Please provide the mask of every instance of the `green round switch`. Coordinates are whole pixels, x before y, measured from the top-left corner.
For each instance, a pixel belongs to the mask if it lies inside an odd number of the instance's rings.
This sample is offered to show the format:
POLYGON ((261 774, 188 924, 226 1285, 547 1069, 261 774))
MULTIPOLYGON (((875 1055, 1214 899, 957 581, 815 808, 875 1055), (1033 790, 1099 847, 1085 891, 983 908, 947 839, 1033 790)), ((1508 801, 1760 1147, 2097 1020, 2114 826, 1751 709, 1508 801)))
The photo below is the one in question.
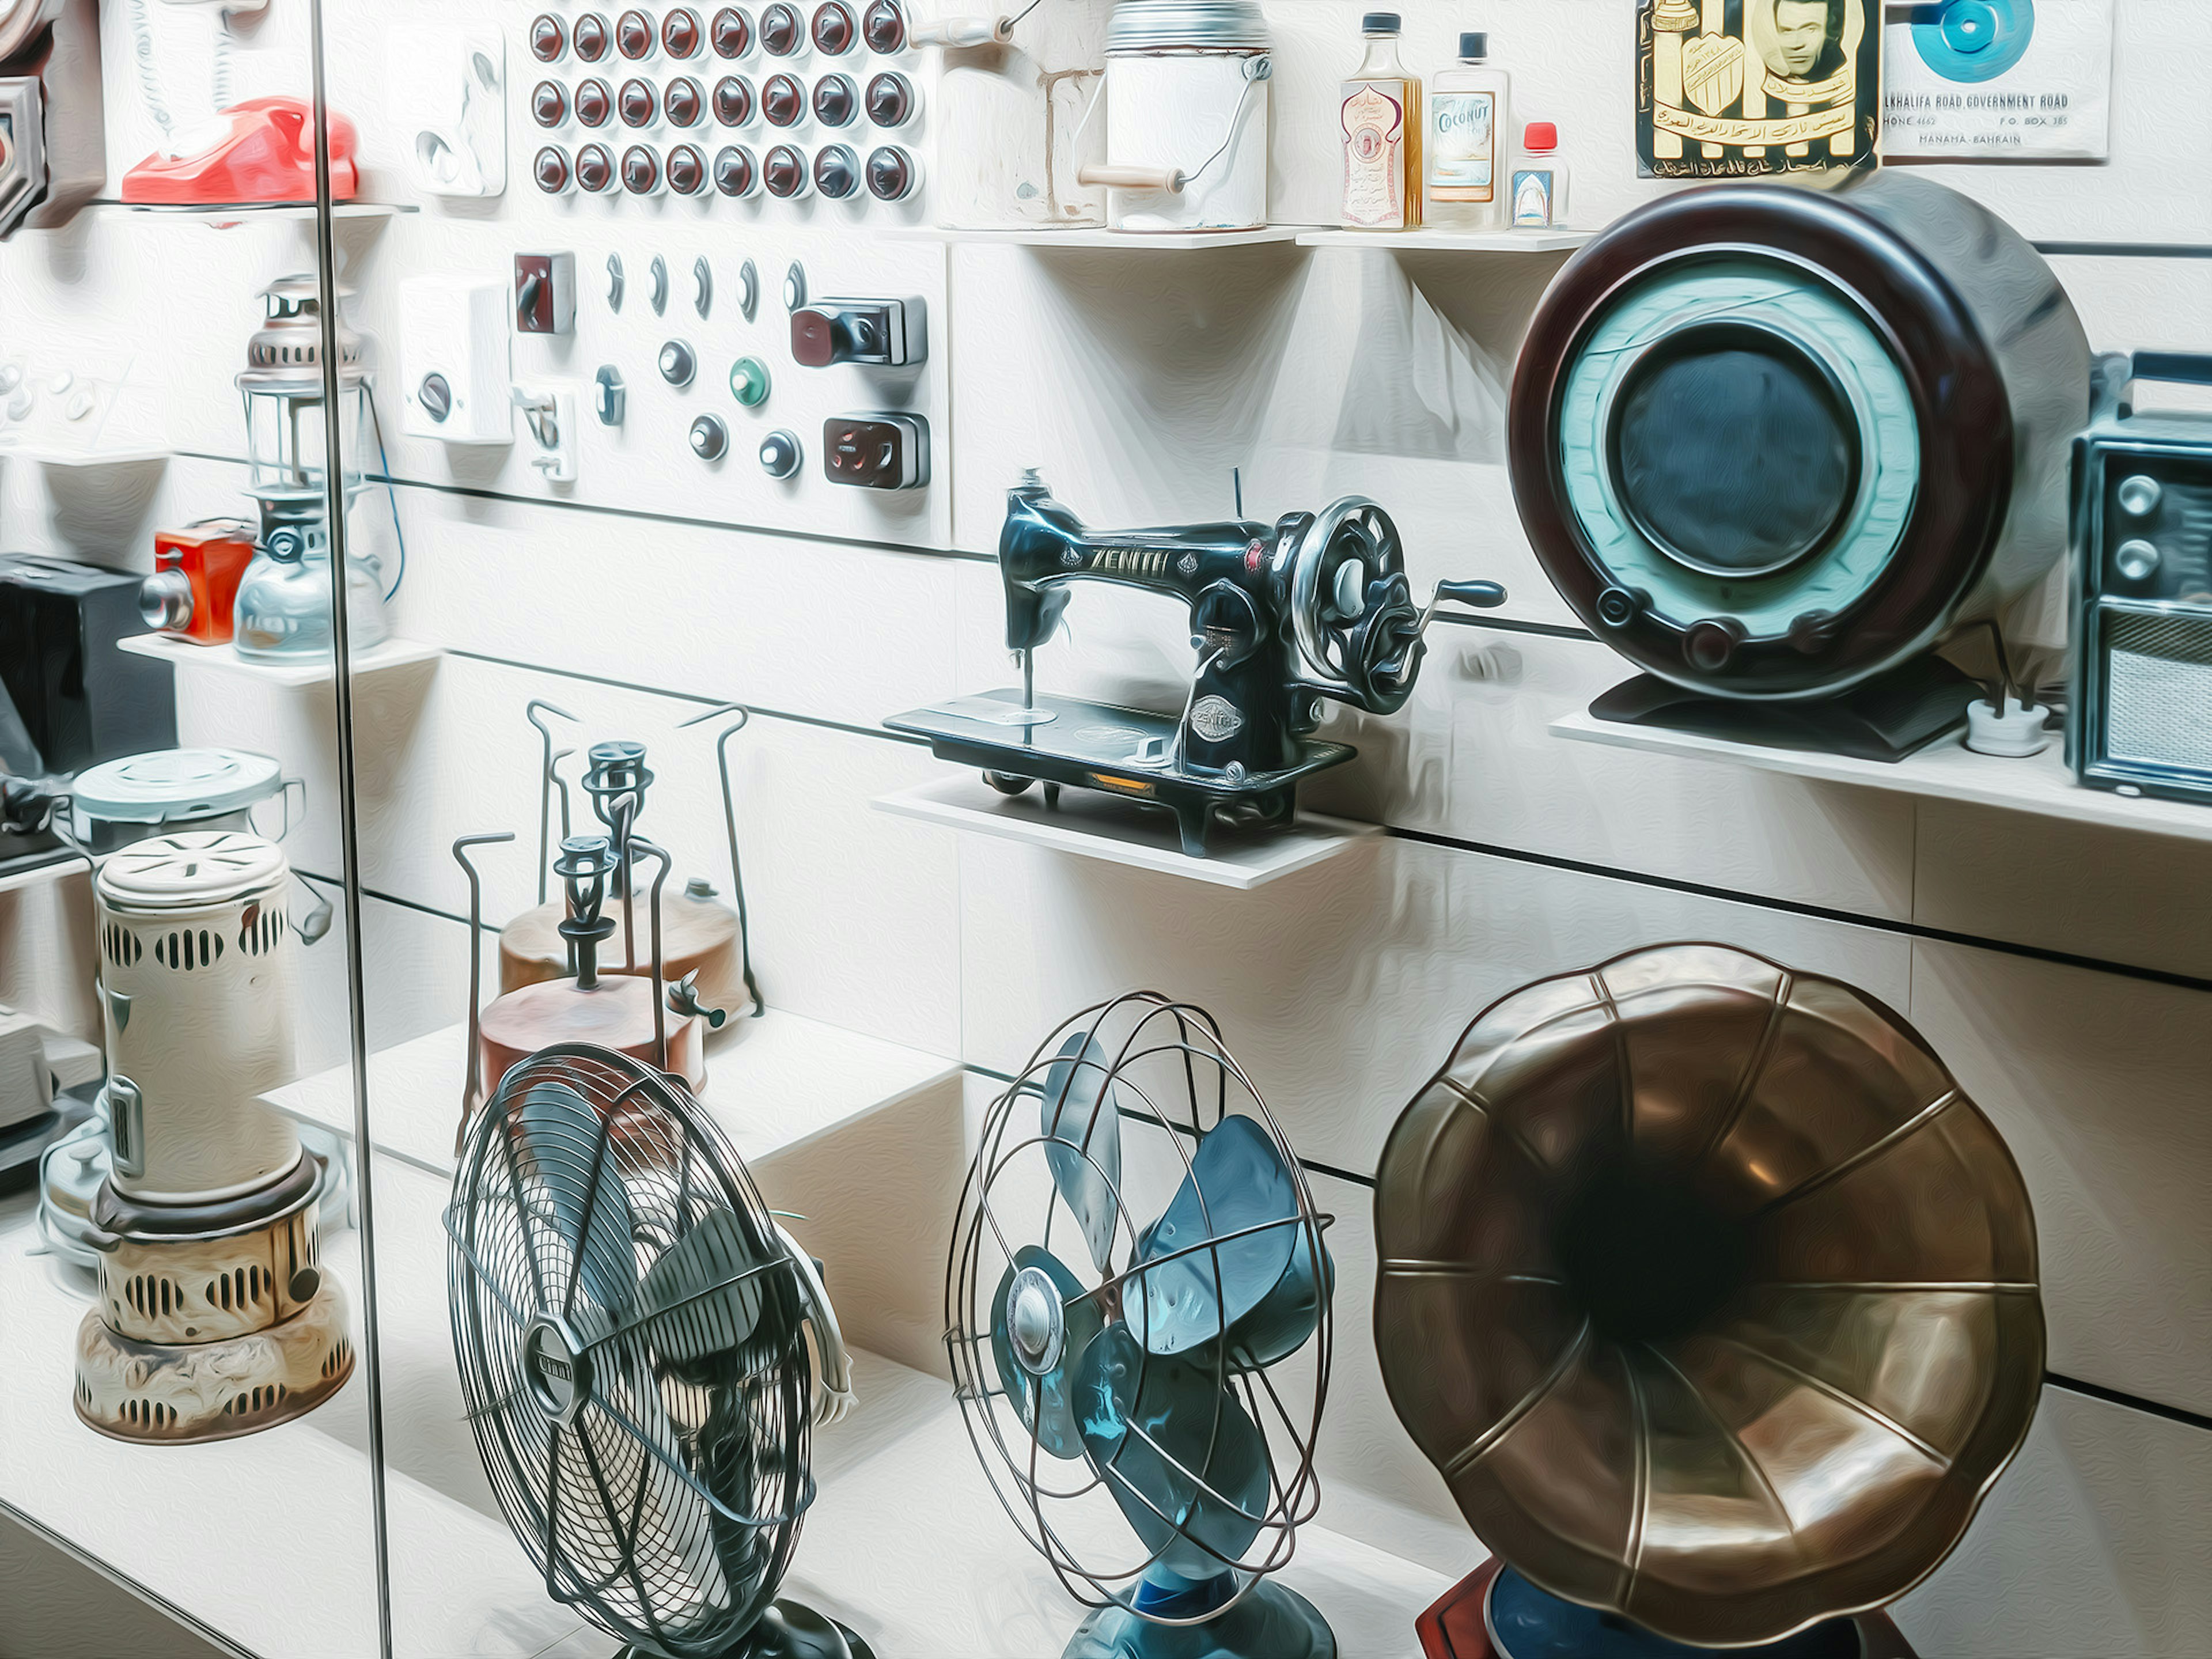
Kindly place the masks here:
POLYGON ((767 400, 771 387, 768 368, 759 359, 748 356, 738 359, 730 371, 729 382, 732 394, 740 404, 748 408, 757 408, 767 400))

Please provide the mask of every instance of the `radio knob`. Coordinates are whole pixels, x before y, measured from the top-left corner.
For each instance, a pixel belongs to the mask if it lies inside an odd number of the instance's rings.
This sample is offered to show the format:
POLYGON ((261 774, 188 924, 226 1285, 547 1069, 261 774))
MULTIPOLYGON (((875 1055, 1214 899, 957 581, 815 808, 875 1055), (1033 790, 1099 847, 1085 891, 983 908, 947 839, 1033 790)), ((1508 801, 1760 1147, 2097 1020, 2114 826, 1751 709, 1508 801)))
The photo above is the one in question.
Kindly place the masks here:
POLYGON ((844 200, 853 196, 860 186, 860 167, 856 154, 848 146, 835 143, 817 153, 813 170, 814 185, 828 199, 844 200))
POLYGON ((813 13, 811 32, 815 46, 827 55, 842 55, 850 50, 855 40, 857 27, 853 12, 843 0, 825 0, 813 13))
POLYGON ((595 128, 605 125, 611 117, 613 107, 612 94, 605 82, 595 77, 580 82, 575 89, 573 104, 576 119, 585 126, 595 128))
POLYGON ((534 19, 531 27, 529 38, 531 52, 538 62, 550 63, 556 61, 566 49, 567 40, 566 32, 559 17, 549 13, 541 13, 534 19))
POLYGON ((862 36, 870 51, 880 55, 890 55, 902 50, 907 43, 906 22, 902 8, 897 0, 873 0, 866 10, 861 26, 862 36))
POLYGON ((686 7, 669 12, 662 21, 661 41, 664 48, 671 57, 680 59, 690 58, 700 52, 703 33, 698 14, 686 7))
POLYGON ((443 423, 451 415, 453 401, 450 384, 441 374, 432 372, 423 377, 418 387, 417 398, 425 413, 435 422, 443 423))
POLYGON ((142 583, 139 593, 140 615, 149 628, 161 631, 182 629, 188 625, 194 610, 190 580, 181 570, 170 568, 149 577, 142 583))
POLYGON ((603 144, 592 143, 583 146, 577 154, 574 172, 577 184, 588 192, 599 193, 607 190, 614 181, 615 173, 613 156, 603 144))
POLYGON ((912 82, 904 76, 894 71, 885 71, 874 76, 868 83, 865 105, 869 120, 878 127, 894 128, 906 124, 914 115, 915 101, 912 82))
POLYGON ((2123 577, 2132 581, 2142 581, 2152 576, 2160 568, 2161 557, 2159 549, 2148 540, 2136 538, 2124 541, 2113 554, 2114 567, 2123 577))
POLYGON ((1740 627, 1730 619, 1705 619, 1692 624, 1684 638, 1684 654, 1692 665, 1705 673, 1719 673, 1728 667, 1743 638, 1740 627))
POLYGON ((1635 620, 1644 609, 1644 602, 1642 596, 1635 591, 1619 586, 1609 586, 1599 594, 1595 607, 1601 622, 1608 627, 1617 629, 1626 627, 1635 620))
POLYGON ((622 13, 617 22, 615 34, 617 47, 623 57, 632 61, 642 60, 652 52, 655 41, 655 32, 652 20, 642 10, 630 9, 622 13))
POLYGON ((2156 509, 2162 497, 2162 489, 2157 481, 2147 475, 2136 474, 2128 477, 2119 485, 2117 494, 2118 503, 2127 514, 2137 517, 2146 517, 2156 509))
POLYGON ((643 80, 633 78, 623 83, 618 97, 619 112, 623 124, 634 129, 640 129, 651 125, 657 112, 657 98, 653 86, 643 80))
POLYGON ((671 340, 664 343, 658 359, 659 372, 666 383, 679 389, 690 386, 696 374, 696 356, 688 343, 680 340, 671 340))
POLYGON ((725 146, 717 155, 714 166, 714 178, 718 191, 726 197, 741 198, 752 194, 758 187, 757 173, 751 154, 742 146, 725 146))
POLYGON ((688 76, 680 76, 671 82, 662 95, 663 112, 671 125, 687 128, 697 124, 704 111, 705 94, 698 82, 688 76))
POLYGON ((545 146, 538 151, 533 164, 533 177, 542 191, 550 194, 561 193, 568 187, 571 179, 569 162, 564 152, 556 146, 545 146))
POLYGON ((690 429, 690 443, 696 455, 709 462, 719 460, 727 450, 727 433, 726 426, 719 417, 712 415, 702 415, 693 421, 690 429))
POLYGON ((780 0, 763 9, 760 15, 759 33, 763 48, 772 56, 788 57, 798 51, 805 35, 796 8, 780 0))
POLYGON ((631 194, 642 196, 656 193, 661 183, 660 162, 655 152, 648 146, 632 146, 625 151, 621 165, 622 179, 625 189, 631 194))
POLYGON ((803 154, 793 146, 778 144, 769 150, 763 161, 763 173, 764 185, 770 194, 781 199, 790 199, 805 195, 810 181, 809 169, 803 154))
POLYGON ((708 177, 707 164, 702 153, 695 146, 687 143, 676 146, 669 153, 665 166, 666 180, 671 189, 686 197, 696 195, 704 186, 708 177))
POLYGON ((792 477, 802 465, 803 455, 798 437, 788 430, 778 429, 767 435, 759 446, 758 457, 763 468, 770 477, 781 479, 792 477))
POLYGON ((817 81, 812 97, 812 107, 817 118, 827 126, 842 127, 851 124, 858 112, 860 100, 856 85, 849 76, 841 74, 830 74, 817 81))
POLYGON ((560 125, 567 118, 568 105, 566 92, 560 84, 549 80, 538 82, 532 92, 532 106, 533 119, 542 127, 550 129, 560 125))
POLYGON ((710 41, 714 55, 725 59, 738 58, 750 50, 752 40, 752 27, 747 13, 734 6, 722 8, 716 12, 710 26, 710 41))
POLYGON ((919 182, 919 170, 912 157, 900 147, 886 145, 876 148, 868 157, 866 173, 867 186, 872 195, 882 202, 902 201, 913 194, 919 182))
POLYGON ((599 14, 587 12, 579 15, 571 27, 571 41, 578 57, 587 62, 596 62, 605 57, 610 43, 609 29, 605 18, 599 14))
POLYGON ((763 117, 770 125, 781 128, 789 128, 802 119, 806 106, 805 94, 798 80, 790 75, 780 73, 770 76, 762 84, 761 107, 763 117))

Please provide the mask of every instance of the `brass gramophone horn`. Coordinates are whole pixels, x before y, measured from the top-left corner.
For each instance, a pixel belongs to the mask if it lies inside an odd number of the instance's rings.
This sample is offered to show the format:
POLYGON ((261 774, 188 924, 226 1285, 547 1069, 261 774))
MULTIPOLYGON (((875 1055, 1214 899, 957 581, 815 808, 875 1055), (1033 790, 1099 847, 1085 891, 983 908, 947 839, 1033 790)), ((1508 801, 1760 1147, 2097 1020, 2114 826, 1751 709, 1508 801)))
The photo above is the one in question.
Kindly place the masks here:
POLYGON ((1522 988, 1482 1012, 1393 1129, 1377 1174, 1376 1337, 1394 1407, 1486 1546, 1538 1589, 1690 1645, 1747 1647, 1891 1601, 1943 1560, 2026 1435, 2042 1385, 2045 1339, 2030 1198, 2002 1140, 1909 1024, 1863 993, 1722 945, 1658 946, 1522 988))

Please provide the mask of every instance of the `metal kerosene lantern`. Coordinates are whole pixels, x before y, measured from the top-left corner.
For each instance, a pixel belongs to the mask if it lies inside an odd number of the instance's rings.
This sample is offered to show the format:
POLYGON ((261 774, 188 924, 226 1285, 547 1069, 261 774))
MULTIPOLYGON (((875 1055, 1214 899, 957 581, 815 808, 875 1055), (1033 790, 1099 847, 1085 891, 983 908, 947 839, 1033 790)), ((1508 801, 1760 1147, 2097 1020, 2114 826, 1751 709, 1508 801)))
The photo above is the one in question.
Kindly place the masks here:
MULTIPOLYGON (((248 343, 248 367, 236 377, 246 419, 252 493, 260 509, 257 548, 236 595, 234 644, 239 655, 253 660, 285 660, 329 653, 331 648, 330 539, 325 486, 328 458, 319 292, 313 275, 281 277, 263 292, 267 317, 248 343)), ((389 633, 382 566, 374 556, 349 552, 347 582, 350 644, 359 649, 380 643, 389 633)), ((339 318, 337 325, 341 454, 356 454, 369 397, 362 364, 362 338, 339 318)), ((341 483, 347 507, 366 486, 359 468, 348 463, 341 483)))

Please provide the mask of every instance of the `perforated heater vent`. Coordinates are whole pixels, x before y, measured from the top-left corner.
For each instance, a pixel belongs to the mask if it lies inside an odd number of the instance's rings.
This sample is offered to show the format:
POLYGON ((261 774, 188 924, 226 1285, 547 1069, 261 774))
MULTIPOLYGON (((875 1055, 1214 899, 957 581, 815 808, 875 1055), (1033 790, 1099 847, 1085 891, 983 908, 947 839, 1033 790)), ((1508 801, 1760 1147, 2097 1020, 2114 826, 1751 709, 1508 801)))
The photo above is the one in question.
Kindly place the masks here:
POLYGON ((205 928, 178 930, 155 938, 153 953, 156 960, 168 968, 190 971, 210 966, 221 958, 226 947, 222 935, 205 928))
POLYGON ((2212 707, 2212 612, 2198 617, 2118 613, 2106 615, 2103 625, 2106 647, 2106 751, 2116 759, 2212 771, 2212 721, 2204 712, 2212 707))

